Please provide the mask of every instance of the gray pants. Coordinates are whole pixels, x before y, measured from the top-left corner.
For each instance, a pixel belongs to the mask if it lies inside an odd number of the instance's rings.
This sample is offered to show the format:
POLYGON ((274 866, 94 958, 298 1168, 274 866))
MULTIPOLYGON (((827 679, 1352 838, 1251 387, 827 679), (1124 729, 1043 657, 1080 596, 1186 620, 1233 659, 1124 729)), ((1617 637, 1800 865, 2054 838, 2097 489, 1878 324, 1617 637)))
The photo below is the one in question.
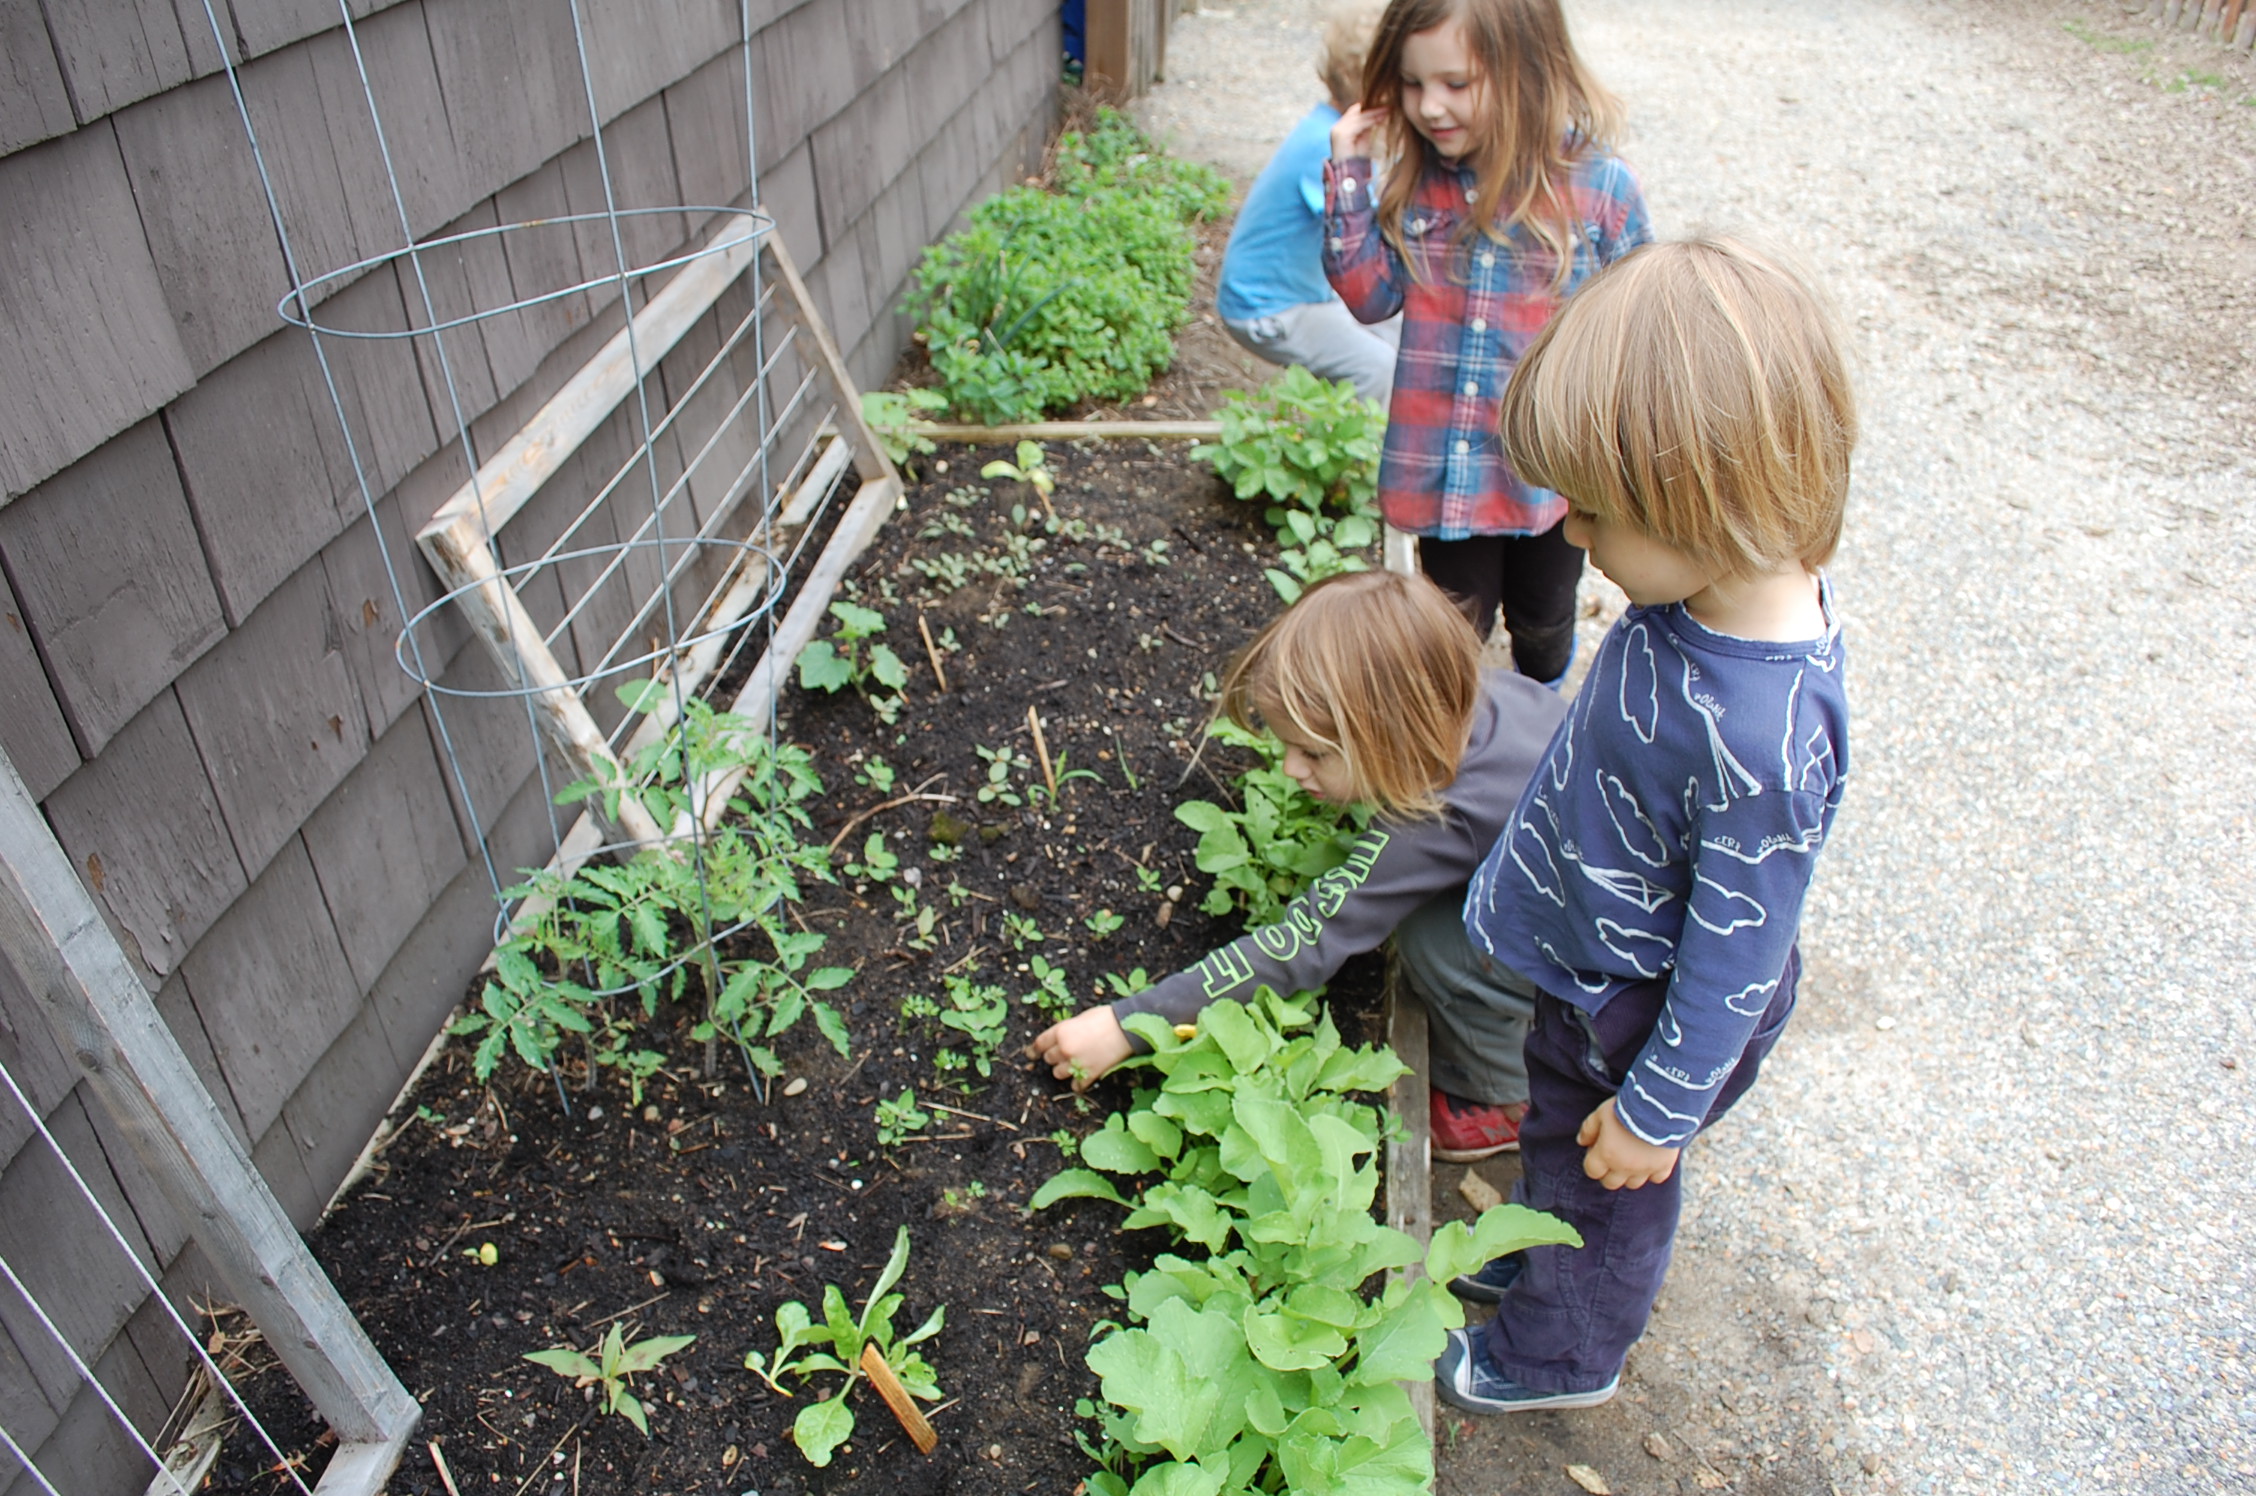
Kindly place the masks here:
POLYGON ((1360 324, 1336 296, 1325 302, 1303 304, 1244 322, 1225 321, 1224 327, 1241 346, 1268 362, 1284 366, 1301 366, 1324 378, 1349 380, 1363 397, 1386 408, 1390 396, 1400 334, 1400 315, 1375 325, 1360 324))
POLYGON ((1430 1079, 1433 1087, 1463 1099, 1489 1105, 1511 1105, 1526 1102, 1530 1093, 1523 1051, 1533 1016, 1537 988, 1475 948, 1465 932, 1462 915, 1464 891, 1458 888, 1420 906, 1397 927, 1394 938, 1399 971, 1411 993, 1424 1003, 1429 1016, 1430 1079))

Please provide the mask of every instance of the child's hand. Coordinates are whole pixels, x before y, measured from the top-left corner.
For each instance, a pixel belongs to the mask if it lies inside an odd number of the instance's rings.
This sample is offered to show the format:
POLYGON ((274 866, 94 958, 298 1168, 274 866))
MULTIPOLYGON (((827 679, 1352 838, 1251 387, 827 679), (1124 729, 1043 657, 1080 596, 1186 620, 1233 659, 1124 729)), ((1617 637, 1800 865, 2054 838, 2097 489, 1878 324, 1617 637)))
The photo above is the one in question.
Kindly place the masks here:
POLYGON ((1584 1173, 1608 1190, 1636 1189, 1648 1183, 1665 1182, 1674 1171, 1681 1149, 1650 1144, 1632 1133, 1618 1118, 1614 1100, 1610 1098, 1585 1118, 1576 1139, 1586 1150, 1584 1173))
POLYGON ((1108 1004, 1085 1010, 1044 1030, 1029 1046, 1027 1056, 1049 1066, 1055 1078, 1071 1081, 1075 1091, 1081 1091, 1132 1053, 1130 1040, 1108 1004))
POLYGON ((1372 155, 1372 136, 1378 127, 1384 123, 1388 111, 1383 108, 1370 109, 1358 103, 1350 106, 1330 132, 1332 158, 1337 161, 1372 155))

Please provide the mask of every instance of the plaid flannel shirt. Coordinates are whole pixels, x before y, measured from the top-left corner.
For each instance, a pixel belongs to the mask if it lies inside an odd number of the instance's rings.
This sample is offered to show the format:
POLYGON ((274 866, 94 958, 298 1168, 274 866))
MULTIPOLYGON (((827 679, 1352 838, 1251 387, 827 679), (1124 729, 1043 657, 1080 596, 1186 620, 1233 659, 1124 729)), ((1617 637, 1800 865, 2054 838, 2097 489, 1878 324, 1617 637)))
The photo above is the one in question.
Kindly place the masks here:
POLYGON ((1478 234, 1460 248, 1455 237, 1475 198, 1476 176, 1466 168, 1429 163, 1404 214, 1402 236, 1416 265, 1410 267, 1379 230, 1369 159, 1327 162, 1324 267, 1330 283, 1360 322, 1373 323, 1402 312, 1400 349, 1378 480, 1380 507, 1390 525, 1444 541, 1478 534, 1539 534, 1561 521, 1566 505, 1556 494, 1521 481, 1505 458, 1499 433, 1501 395, 1521 355, 1577 285, 1653 236, 1637 178, 1620 159, 1594 147, 1579 154, 1569 184, 1576 220, 1571 271, 1564 294, 1553 289, 1554 255, 1526 228, 1516 228, 1504 244, 1478 234))

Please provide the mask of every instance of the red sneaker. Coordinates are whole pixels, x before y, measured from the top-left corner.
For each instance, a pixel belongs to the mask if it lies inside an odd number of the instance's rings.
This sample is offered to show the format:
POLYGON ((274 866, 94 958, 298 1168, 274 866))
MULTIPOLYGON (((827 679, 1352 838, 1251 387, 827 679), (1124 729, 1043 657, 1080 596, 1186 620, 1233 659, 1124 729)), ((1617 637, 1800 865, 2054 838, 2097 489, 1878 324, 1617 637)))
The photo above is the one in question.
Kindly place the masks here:
POLYGON ((1431 1158, 1456 1163, 1470 1163, 1519 1148, 1519 1127, 1528 1107, 1523 1103, 1506 1106, 1489 1105, 1466 1100, 1431 1088, 1430 1097, 1431 1158))

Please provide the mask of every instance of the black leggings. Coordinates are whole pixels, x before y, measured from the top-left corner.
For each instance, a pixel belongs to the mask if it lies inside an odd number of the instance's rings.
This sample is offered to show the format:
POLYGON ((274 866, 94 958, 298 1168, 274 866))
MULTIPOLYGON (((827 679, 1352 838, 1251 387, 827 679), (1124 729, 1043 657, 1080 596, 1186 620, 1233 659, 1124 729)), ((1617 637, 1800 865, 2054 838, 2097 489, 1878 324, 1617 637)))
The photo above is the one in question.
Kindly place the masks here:
POLYGON ((1519 673, 1548 683, 1564 674, 1572 654, 1576 591, 1583 567, 1585 552, 1564 540, 1562 523, 1535 535, 1478 535, 1458 540, 1419 539, 1420 564, 1426 575, 1458 602, 1485 643, 1501 610, 1509 633, 1514 664, 1519 673))

